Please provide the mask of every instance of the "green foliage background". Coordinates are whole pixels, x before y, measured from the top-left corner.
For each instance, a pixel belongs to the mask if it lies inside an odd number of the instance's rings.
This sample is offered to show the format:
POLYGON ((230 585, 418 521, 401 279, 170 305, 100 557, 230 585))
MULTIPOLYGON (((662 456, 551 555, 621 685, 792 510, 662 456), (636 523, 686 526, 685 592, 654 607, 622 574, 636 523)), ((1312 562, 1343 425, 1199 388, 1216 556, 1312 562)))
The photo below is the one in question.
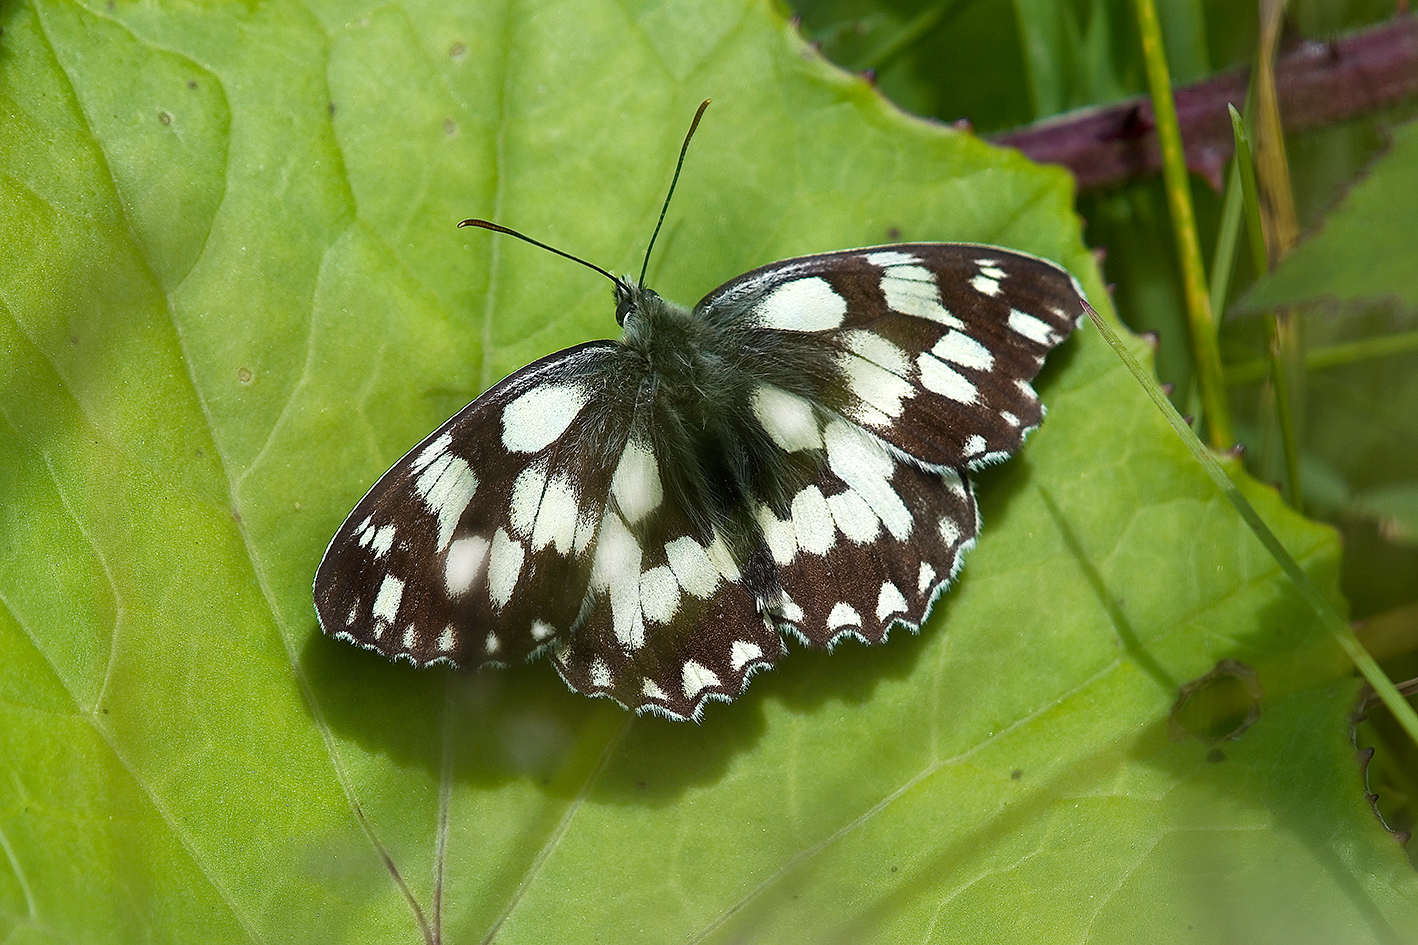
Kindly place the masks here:
MULTIPOLYGON (((1079 234, 1068 177, 897 111, 866 83, 824 63, 775 9, 755 0, 581 1, 555 5, 14 3, 0 10, 0 696, 0 930, 10 942, 369 942, 450 941, 1407 941, 1418 924, 1418 881, 1364 799, 1346 723, 1358 689, 1289 586, 1091 329, 1053 356, 1040 385, 1052 414, 1019 458, 981 478, 986 534, 922 635, 827 654, 798 652, 698 726, 643 719, 569 693, 545 664, 471 677, 394 666, 318 635, 308 585, 326 540, 365 487, 412 443, 492 381, 541 353, 614 331, 606 285, 562 260, 452 224, 486 215, 622 271, 637 266, 692 107, 713 96, 650 275, 664 295, 688 302, 741 271, 785 255, 900 239, 981 239, 1055 258, 1077 273, 1101 309, 1108 297, 1079 234), (1252 668, 1262 689, 1259 721, 1231 741, 1207 741, 1195 719, 1170 717, 1179 688, 1228 658, 1252 668)), ((1314 578, 1336 595, 1336 539, 1248 482, 1247 493, 1314 578)))

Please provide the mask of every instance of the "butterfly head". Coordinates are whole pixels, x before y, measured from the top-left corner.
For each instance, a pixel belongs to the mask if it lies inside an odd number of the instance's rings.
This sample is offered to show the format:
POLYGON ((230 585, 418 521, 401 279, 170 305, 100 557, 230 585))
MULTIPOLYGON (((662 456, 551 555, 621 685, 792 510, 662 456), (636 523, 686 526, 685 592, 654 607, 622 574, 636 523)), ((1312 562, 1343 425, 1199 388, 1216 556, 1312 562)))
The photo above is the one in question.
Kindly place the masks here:
POLYGON ((654 294, 648 290, 632 281, 632 277, 628 275, 615 279, 615 310, 616 323, 623 328, 626 322, 627 316, 641 308, 642 300, 646 293, 654 294))

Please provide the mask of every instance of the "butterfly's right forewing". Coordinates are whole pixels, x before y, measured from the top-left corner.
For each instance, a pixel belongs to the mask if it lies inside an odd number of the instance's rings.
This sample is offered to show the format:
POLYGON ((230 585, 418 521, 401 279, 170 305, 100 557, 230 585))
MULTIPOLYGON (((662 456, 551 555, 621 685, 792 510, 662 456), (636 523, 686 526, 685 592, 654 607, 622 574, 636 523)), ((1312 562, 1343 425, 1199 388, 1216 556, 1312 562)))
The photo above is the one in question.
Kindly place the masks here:
POLYGON ((1048 353, 1070 333, 1082 315, 1081 290, 1069 274, 1053 263, 996 247, 971 244, 926 243, 849 250, 781 261, 732 280, 701 301, 695 311, 704 318, 738 320, 761 326, 762 347, 784 349, 821 345, 829 349, 831 369, 815 376, 810 397, 922 463, 961 470, 976 469, 1010 455, 1042 419, 1043 409, 1030 384, 1048 353))

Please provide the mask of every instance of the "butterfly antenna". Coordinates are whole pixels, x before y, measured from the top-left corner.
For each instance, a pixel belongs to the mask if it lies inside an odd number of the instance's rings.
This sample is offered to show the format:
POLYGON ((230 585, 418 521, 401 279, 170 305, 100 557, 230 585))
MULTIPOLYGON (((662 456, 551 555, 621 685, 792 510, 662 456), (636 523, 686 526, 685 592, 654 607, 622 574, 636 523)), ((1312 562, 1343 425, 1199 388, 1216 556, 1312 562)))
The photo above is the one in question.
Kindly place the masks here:
POLYGON ((605 276, 614 283, 619 284, 620 280, 610 272, 586 260, 537 240, 504 226, 483 219, 468 219, 460 222, 458 227, 473 226, 508 235, 519 239, 585 266, 605 276))
POLYGON ((670 201, 681 172, 690 142, 706 109, 711 103, 711 99, 706 99, 699 106, 689 128, 682 145, 675 171, 656 226, 646 250, 644 261, 638 284, 643 288, 651 251, 665 219, 670 201))

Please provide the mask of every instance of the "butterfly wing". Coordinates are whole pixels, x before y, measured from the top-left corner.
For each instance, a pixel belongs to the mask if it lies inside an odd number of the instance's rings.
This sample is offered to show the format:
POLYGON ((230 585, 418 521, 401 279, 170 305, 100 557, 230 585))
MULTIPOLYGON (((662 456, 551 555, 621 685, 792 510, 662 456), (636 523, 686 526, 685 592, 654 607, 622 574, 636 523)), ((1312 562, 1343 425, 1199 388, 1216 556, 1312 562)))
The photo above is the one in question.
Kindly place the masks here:
POLYGON ((623 388, 605 381, 616 368, 619 345, 595 342, 555 353, 506 377, 415 447, 373 486, 335 535, 316 573, 313 599, 324 632, 418 666, 440 661, 468 667, 522 661, 561 638, 581 614, 591 576, 595 538, 626 431, 619 417, 629 408, 623 388))
POLYGON ((1083 315, 1081 288, 1062 267, 1026 254, 975 244, 925 243, 848 250, 787 260, 750 272, 718 288, 695 307, 701 318, 738 323, 762 333, 792 333, 796 343, 829 346, 834 369, 815 378, 814 399, 925 465, 971 470, 1010 455, 1042 418, 1043 409, 1030 384, 1048 352, 1065 339, 1083 315))
POLYGON ((565 646, 554 651, 553 662, 567 683, 578 692, 611 697, 622 705, 678 719, 697 718, 707 699, 732 699, 740 694, 752 672, 770 665, 785 652, 781 635, 763 611, 762 600, 776 581, 760 547, 744 552, 739 543, 715 528, 705 535, 680 503, 666 494, 650 513, 638 516, 638 503, 616 500, 608 507, 599 536, 589 609, 565 646))
POLYGON ((813 480, 800 485, 786 508, 761 501, 755 511, 777 572, 782 595, 764 602, 777 626, 816 645, 831 645, 847 635, 878 643, 896 622, 917 629, 974 542, 980 523, 968 471, 1008 456, 1042 419, 1043 408, 1030 384, 1048 352, 1066 337, 1082 316, 1081 290, 1069 274, 1050 262, 993 247, 965 244, 903 244, 789 259, 746 274, 711 293, 695 309, 697 317, 741 330, 744 348, 819 348, 821 357, 799 359, 811 367, 790 392, 766 380, 754 395, 754 418, 784 450, 803 450, 822 457, 813 480))

